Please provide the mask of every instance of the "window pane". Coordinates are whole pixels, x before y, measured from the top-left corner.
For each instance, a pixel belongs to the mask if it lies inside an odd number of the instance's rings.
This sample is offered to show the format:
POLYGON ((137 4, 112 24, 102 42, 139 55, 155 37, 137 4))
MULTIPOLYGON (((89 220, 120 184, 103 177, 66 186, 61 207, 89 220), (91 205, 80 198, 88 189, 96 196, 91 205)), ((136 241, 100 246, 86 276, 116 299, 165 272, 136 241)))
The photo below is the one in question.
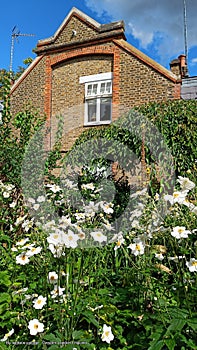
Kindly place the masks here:
POLYGON ((88 100, 87 103, 87 110, 88 118, 88 122, 92 122, 96 121, 96 106, 97 100, 95 99, 90 99, 92 100, 88 100))
POLYGON ((105 83, 101 83, 100 92, 102 94, 104 94, 105 90, 105 83))
POLYGON ((96 95, 97 93, 97 84, 89 84, 87 87, 87 96, 96 95))
POLYGON ((87 88, 87 95, 91 95, 92 88, 92 84, 89 84, 87 88))
POLYGON ((93 84, 93 94, 97 94, 97 84, 93 84))
POLYGON ((100 120, 103 121, 107 121, 111 120, 111 98, 101 98, 100 109, 100 120))
POLYGON ((111 82, 107 82, 106 87, 106 92, 109 93, 111 92, 111 82))

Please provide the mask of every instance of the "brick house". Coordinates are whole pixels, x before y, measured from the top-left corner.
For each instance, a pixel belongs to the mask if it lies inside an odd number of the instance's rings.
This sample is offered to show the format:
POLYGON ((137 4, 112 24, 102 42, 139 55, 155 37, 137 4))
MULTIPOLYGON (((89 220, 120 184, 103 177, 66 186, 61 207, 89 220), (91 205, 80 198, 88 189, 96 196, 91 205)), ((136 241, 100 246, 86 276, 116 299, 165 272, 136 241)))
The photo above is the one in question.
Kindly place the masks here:
MULTIPOLYGON (((66 151, 85 128, 108 124, 115 120, 132 107, 152 101, 162 101, 170 99, 179 99, 181 94, 182 56, 177 60, 172 62, 171 72, 128 43, 125 36, 123 21, 106 24, 100 24, 76 8, 73 8, 52 37, 38 41, 35 51, 37 56, 31 64, 14 84, 11 90, 11 110, 14 114, 31 105, 42 114, 46 114, 52 130, 56 127, 56 116, 62 115, 64 119, 64 129, 66 136, 63 144, 66 151)), ((51 136, 51 145, 54 138, 51 136)))

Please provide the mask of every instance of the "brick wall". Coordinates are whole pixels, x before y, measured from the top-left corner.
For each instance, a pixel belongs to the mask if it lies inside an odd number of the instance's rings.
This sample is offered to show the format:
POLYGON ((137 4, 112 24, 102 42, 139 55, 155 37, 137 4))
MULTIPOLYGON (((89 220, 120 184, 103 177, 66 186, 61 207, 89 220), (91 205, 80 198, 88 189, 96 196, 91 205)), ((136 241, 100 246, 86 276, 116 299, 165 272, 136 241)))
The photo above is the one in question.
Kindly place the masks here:
POLYGON ((175 83, 165 77, 151 67, 147 65, 142 63, 138 58, 134 57, 123 51, 122 50, 120 57, 120 104, 126 109, 149 102, 154 101, 162 101, 175 98, 175 83))
POLYGON ((11 94, 11 111, 14 115, 19 112, 23 111, 27 107, 31 106, 43 115, 44 113, 44 106, 45 84, 45 67, 46 65, 45 58, 42 58, 26 76, 14 89, 11 94))
POLYGON ((51 117, 52 137, 51 142, 53 143, 57 128, 57 120, 56 116, 60 115, 64 117, 64 147, 66 150, 70 148, 74 141, 86 127, 83 127, 84 121, 84 97, 85 89, 84 84, 79 84, 79 78, 83 76, 102 73, 111 72, 113 68, 113 59, 112 55, 97 55, 89 56, 90 55, 71 59, 53 66, 52 73, 52 94, 51 99, 52 103, 51 108, 51 117))
POLYGON ((79 42, 86 40, 89 40, 96 37, 98 35, 97 34, 96 30, 91 27, 83 22, 79 19, 75 17, 71 17, 73 18, 66 24, 66 30, 63 30, 55 42, 55 44, 70 43, 77 40, 79 42), (72 31, 75 30, 76 32, 76 36, 77 37, 73 36, 72 31))

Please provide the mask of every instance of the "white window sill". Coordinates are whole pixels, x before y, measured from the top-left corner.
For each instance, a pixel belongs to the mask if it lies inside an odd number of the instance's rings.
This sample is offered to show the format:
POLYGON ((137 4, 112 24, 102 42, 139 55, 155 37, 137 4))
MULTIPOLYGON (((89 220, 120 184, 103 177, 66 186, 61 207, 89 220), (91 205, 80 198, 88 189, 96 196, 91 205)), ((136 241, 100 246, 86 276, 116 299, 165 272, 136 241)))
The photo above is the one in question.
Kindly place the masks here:
POLYGON ((94 126, 103 125, 107 125, 111 123, 111 121, 103 121, 101 122, 94 122, 84 123, 84 126, 94 126))

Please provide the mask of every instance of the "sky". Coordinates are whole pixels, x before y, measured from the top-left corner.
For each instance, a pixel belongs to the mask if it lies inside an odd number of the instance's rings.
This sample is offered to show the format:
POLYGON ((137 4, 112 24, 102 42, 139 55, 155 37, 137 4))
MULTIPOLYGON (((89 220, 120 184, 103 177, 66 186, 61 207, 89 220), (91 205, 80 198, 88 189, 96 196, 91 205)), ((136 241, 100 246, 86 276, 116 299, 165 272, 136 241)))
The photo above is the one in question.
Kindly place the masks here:
MULTIPOLYGON (((12 31, 15 26, 14 33, 25 34, 34 34, 34 36, 18 36, 18 40, 14 40, 13 61, 12 69, 16 72, 19 66, 24 66, 23 60, 29 57, 34 58, 36 57, 32 50, 36 47, 38 40, 47 38, 53 35, 61 24, 71 9, 75 7, 87 14, 101 24, 115 21, 124 20, 125 24, 125 32, 128 42, 168 69, 170 61, 185 52, 184 35, 184 0, 27 0, 4 0, 1 4, 0 31, 0 69, 4 69, 9 70, 10 64, 10 57, 12 37, 12 31)), ((197 6, 197 0, 185 0, 186 4, 187 24, 188 68, 190 76, 197 76, 197 26, 196 22, 197 6)))

